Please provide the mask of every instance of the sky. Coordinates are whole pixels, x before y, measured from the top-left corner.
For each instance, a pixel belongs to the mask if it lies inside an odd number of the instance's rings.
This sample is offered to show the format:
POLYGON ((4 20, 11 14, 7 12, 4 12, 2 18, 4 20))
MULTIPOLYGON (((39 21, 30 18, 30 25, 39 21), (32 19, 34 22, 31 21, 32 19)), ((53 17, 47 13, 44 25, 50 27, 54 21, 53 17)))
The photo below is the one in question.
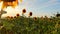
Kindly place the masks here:
MULTIPOLYGON (((18 6, 17 6, 14 8, 13 8, 10 6, 4 9, 6 12, 7 10, 7 14, 1 15, 4 16, 15 16, 18 12, 21 16, 22 13, 22 10, 25 8, 27 12, 26 11, 25 16, 28 16, 29 12, 32 12, 33 13, 33 17, 36 16, 36 17, 47 16, 49 17, 52 16, 58 12, 60 12, 60 0, 22 0, 22 4, 19 0, 18 2, 19 2, 18 6)), ((2 3, 0 3, 0 8, 1 10, 2 3)))

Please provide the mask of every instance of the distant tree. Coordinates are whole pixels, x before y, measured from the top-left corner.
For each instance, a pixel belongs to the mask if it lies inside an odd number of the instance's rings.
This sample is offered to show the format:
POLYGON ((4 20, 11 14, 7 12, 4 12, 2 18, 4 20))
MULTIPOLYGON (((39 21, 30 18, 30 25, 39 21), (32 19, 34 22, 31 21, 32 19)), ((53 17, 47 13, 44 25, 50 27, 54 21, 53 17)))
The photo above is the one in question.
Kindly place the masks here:
POLYGON ((58 12, 57 11, 56 17, 60 17, 60 13, 58 12))

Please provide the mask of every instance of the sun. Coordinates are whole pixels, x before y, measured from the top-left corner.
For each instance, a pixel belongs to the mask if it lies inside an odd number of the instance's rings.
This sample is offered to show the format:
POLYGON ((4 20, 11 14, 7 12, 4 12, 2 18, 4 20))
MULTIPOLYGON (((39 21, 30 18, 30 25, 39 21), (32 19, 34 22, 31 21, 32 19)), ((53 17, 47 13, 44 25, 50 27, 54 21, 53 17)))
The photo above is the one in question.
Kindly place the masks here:
MULTIPOLYGON (((2 15, 2 17, 9 16, 15 16, 18 12, 20 15, 21 11, 20 13, 20 9, 17 9, 18 6, 17 6, 14 8, 10 6, 6 7, 8 8, 4 7, 6 8, 2 9, 8 13, 2 15)), ((0 12, 2 7, 3 2, 0 2, 0 12)), ((18 0, 21 2, 22 2, 22 0, 18 0)))

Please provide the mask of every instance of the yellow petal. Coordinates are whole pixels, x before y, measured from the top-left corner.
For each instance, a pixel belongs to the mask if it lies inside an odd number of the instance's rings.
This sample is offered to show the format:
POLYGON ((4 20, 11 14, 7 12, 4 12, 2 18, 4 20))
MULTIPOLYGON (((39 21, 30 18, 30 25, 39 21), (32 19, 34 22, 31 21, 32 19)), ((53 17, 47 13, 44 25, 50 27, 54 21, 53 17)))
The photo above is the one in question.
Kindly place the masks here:
POLYGON ((19 1, 22 2, 22 0, 19 1))

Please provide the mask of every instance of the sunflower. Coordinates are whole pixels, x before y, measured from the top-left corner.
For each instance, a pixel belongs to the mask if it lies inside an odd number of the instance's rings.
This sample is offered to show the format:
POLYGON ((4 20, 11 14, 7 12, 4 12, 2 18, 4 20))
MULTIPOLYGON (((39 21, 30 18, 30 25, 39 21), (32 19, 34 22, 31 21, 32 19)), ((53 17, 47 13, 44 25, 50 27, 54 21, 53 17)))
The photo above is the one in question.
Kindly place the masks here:
POLYGON ((26 13, 26 9, 23 9, 22 12, 23 14, 26 13))
POLYGON ((5 17, 9 20, 10 20, 10 16, 5 17))
POLYGON ((7 18, 10 18, 10 16, 7 16, 7 18))
POLYGON ((17 14, 16 14, 17 17, 21 15, 17 14))
POLYGON ((32 12, 31 13, 30 11, 29 16, 32 16, 32 12))
POLYGON ((3 0, 1 1, 8 2, 12 2, 17 0, 3 0))
POLYGON ((13 17, 16 18, 16 16, 13 17))
POLYGON ((9 17, 12 19, 13 19, 13 16, 9 17))
POLYGON ((39 18, 42 20, 44 20, 44 17, 42 16, 39 18))
POLYGON ((37 17, 34 17, 34 20, 37 20, 37 17))

